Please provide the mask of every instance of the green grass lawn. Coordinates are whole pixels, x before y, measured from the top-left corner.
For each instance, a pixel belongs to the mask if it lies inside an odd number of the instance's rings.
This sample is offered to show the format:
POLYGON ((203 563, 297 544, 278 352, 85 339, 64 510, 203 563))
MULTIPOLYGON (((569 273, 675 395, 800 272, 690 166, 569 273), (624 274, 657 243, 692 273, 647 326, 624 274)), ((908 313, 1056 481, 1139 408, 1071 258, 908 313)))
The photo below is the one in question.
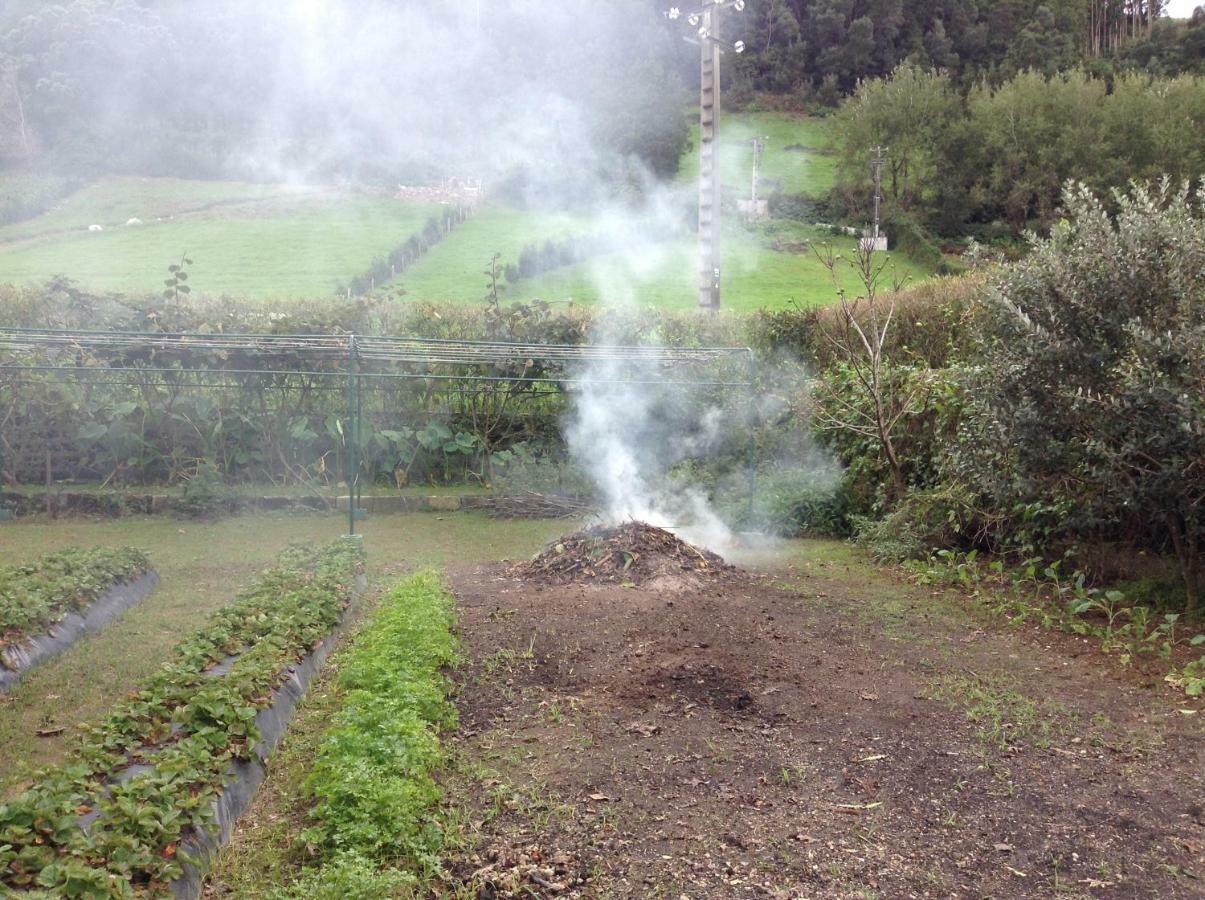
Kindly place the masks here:
MULTIPOLYGON (((94 723, 104 716, 111 705, 159 668, 177 642, 202 625, 207 614, 232 601, 239 588, 255 579, 288 543, 327 543, 347 530, 343 515, 271 513, 204 522, 154 517, 103 520, 21 521, 0 524, 0 545, 6 563, 20 563, 68 546, 134 546, 148 551, 162 581, 146 599, 97 633, 82 639, 61 655, 32 670, 11 694, 0 698, 0 800, 23 781, 32 767, 59 762, 79 723, 94 723), (53 731, 61 726, 67 730, 38 737, 37 731, 53 731)), ((401 572, 417 567, 529 557, 547 541, 573 527, 565 521, 516 520, 502 524, 482 514, 458 513, 445 515, 405 514, 371 517, 359 524, 368 554, 369 575, 375 583, 392 583, 401 572)))
POLYGON ((126 292, 161 291, 168 267, 186 253, 195 261, 189 272, 194 291, 252 298, 319 297, 331 294, 339 284, 367 268, 373 258, 404 242, 436 211, 436 207, 341 191, 168 179, 108 178, 74 194, 40 217, 0 229, 0 281, 35 283, 62 274, 93 290, 126 292), (129 227, 124 223, 134 216, 143 220, 143 226, 129 227), (106 228, 101 234, 86 231, 92 223, 106 228))
MULTIPOLYGON (((515 263, 524 245, 591 232, 591 224, 588 218, 573 215, 525 211, 488 204, 401 275, 395 282, 407 292, 408 299, 435 302, 478 302, 487 294, 488 277, 485 273, 494 254, 500 254, 499 264, 515 263)), ((512 299, 507 292, 503 299, 512 299)))
MULTIPOLYGON (((751 231, 729 222, 724 238, 724 308, 739 312, 833 303, 838 295, 832 279, 811 248, 831 244, 835 251, 849 255, 855 247, 855 238, 831 235, 826 229, 780 220, 751 231)), ((507 286, 503 296, 508 300, 572 301, 586 304, 607 303, 671 309, 691 309, 697 304, 697 248, 694 240, 686 239, 651 245, 641 254, 607 254, 507 286)), ((917 282, 932 274, 906 257, 893 255, 889 268, 898 277, 917 282)), ((838 270, 840 286, 857 294, 861 284, 853 271, 843 264, 838 270)))
MULTIPOLYGON (((260 299, 326 296, 421 227, 436 208, 330 189, 150 178, 107 178, 72 194, 41 216, 0 229, 0 282, 37 283, 61 273, 96 291, 161 292, 168 267, 187 252, 194 261, 189 278, 194 292, 260 299), (133 216, 143 220, 143 226, 125 226, 133 216), (91 224, 103 225, 103 233, 88 233, 91 224)), ((486 267, 496 252, 502 265, 516 262, 524 245, 595 232, 600 227, 587 216, 519 210, 491 203, 395 280, 407 301, 479 303, 487 291, 486 267)), ((830 236, 806 224, 777 220, 753 230, 726 221, 724 243, 725 307, 738 311, 832 302, 836 294, 832 281, 809 247, 827 240, 842 250, 853 249, 852 238, 830 236)), ((692 309, 696 302, 697 258, 693 239, 684 238, 644 247, 641 253, 611 253, 504 287, 503 299, 622 303, 663 308, 692 309)), ((747 192, 752 136, 765 137, 764 189, 820 196, 832 186, 834 165, 827 121, 781 113, 736 113, 725 117, 721 143, 726 185, 734 191, 747 192)), ((697 143, 684 159, 676 187, 685 190, 698 171, 697 143)), ((902 256, 895 259, 897 272, 915 282, 931 274, 902 256)), ((856 290, 857 280, 845 271, 841 285, 856 290)))
MULTIPOLYGON (((747 195, 750 189, 753 137, 761 138, 765 143, 761 169, 761 192, 766 195, 775 190, 790 194, 807 194, 816 198, 825 194, 833 187, 836 159, 832 151, 828 120, 783 113, 727 113, 721 121, 720 143, 724 185, 747 195)), ((698 122, 692 126, 692 150, 683 159, 678 180, 692 181, 698 177, 699 158, 698 145, 698 122)))

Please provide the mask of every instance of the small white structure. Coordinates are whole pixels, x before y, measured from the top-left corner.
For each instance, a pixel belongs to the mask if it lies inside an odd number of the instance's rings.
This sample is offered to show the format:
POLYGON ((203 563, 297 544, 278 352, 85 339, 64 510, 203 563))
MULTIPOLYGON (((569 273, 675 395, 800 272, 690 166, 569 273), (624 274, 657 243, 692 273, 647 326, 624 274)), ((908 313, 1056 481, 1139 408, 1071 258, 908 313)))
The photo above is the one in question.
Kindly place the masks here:
POLYGON ((145 223, 139 218, 135 217, 129 219, 126 223, 127 226, 132 227, 142 226, 145 223))
POLYGON ((98 224, 94 224, 89 226, 88 231, 93 233, 97 232, 101 232, 104 230, 102 226, 98 224))
POLYGON ((860 249, 864 252, 885 252, 888 248, 888 239, 886 235, 879 231, 877 236, 872 233, 866 233, 861 236, 860 243, 860 249))

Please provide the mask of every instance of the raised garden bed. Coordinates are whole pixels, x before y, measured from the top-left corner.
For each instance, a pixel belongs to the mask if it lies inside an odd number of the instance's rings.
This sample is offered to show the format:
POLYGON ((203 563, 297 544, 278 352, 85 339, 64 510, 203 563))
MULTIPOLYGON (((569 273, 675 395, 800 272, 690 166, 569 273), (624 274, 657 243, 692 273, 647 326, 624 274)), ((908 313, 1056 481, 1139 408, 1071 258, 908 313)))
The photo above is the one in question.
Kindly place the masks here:
POLYGON ((118 703, 100 726, 90 729, 63 765, 40 772, 33 787, 0 808, 0 891, 45 890, 58 897, 195 895, 184 858, 189 848, 202 848, 241 805, 230 798, 241 789, 241 765, 263 755, 280 734, 296 700, 309 681, 299 673, 320 663, 323 651, 359 584, 363 552, 358 541, 346 539, 321 549, 289 548, 259 582, 211 617, 208 625, 178 646, 171 661, 139 691, 118 703))
POLYGON ((0 568, 0 691, 11 690, 28 669, 63 651, 88 631, 95 631, 141 599, 152 589, 157 580, 146 554, 134 549, 73 548, 48 554, 29 564, 0 568))

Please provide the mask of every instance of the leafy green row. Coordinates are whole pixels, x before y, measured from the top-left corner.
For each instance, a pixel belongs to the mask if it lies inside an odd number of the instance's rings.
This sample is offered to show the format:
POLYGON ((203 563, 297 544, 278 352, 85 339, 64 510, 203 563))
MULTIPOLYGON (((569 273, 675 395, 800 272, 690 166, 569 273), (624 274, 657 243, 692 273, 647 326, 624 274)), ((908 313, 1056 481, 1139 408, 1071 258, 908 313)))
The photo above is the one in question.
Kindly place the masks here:
POLYGON ((141 575, 151 568, 150 560, 142 551, 131 548, 112 549, 100 548, 69 548, 44 555, 35 561, 24 565, 0 567, 0 649, 26 636, 43 632, 69 611, 81 611, 114 585, 141 575))
POLYGON ((183 873, 178 844, 186 828, 210 822, 213 798, 223 786, 232 758, 248 758, 259 735, 254 720, 293 663, 325 638, 351 599, 356 574, 363 563, 360 543, 345 539, 324 548, 288 548, 257 583, 211 617, 207 626, 179 644, 171 661, 134 694, 118 703, 100 725, 91 729, 63 765, 40 773, 36 784, 13 801, 0 805, 0 889, 46 890, 59 897, 120 897, 167 894, 169 883, 183 873), (207 674, 214 664, 237 654, 225 676, 207 674))
POLYGON ((308 869, 281 897, 348 896, 383 896, 437 870, 444 836, 431 812, 441 796, 431 772, 443 761, 438 732, 456 725, 456 710, 447 700, 449 682, 443 670, 457 659, 452 600, 435 574, 422 572, 403 581, 386 598, 343 657, 336 687, 345 694, 345 704, 322 741, 307 788, 315 802, 311 815, 314 824, 301 833, 301 841, 321 854, 323 865, 308 869))

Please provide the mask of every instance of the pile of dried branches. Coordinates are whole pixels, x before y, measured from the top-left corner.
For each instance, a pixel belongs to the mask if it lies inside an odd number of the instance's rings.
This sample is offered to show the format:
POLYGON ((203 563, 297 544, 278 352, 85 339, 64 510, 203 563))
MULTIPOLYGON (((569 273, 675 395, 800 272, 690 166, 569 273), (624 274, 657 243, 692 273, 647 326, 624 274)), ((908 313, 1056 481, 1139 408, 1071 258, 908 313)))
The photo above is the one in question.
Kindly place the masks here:
POLYGON ((528 492, 494 496, 484 502, 484 507, 490 516, 497 518, 572 518, 589 515, 597 511, 588 502, 574 497, 528 492))
POLYGON ((595 526, 572 534, 553 543, 531 561, 516 567, 515 574, 527 580, 555 583, 607 583, 640 584, 661 576, 670 575, 716 576, 732 570, 718 555, 685 542, 670 532, 641 522, 629 522, 618 526, 595 526))

